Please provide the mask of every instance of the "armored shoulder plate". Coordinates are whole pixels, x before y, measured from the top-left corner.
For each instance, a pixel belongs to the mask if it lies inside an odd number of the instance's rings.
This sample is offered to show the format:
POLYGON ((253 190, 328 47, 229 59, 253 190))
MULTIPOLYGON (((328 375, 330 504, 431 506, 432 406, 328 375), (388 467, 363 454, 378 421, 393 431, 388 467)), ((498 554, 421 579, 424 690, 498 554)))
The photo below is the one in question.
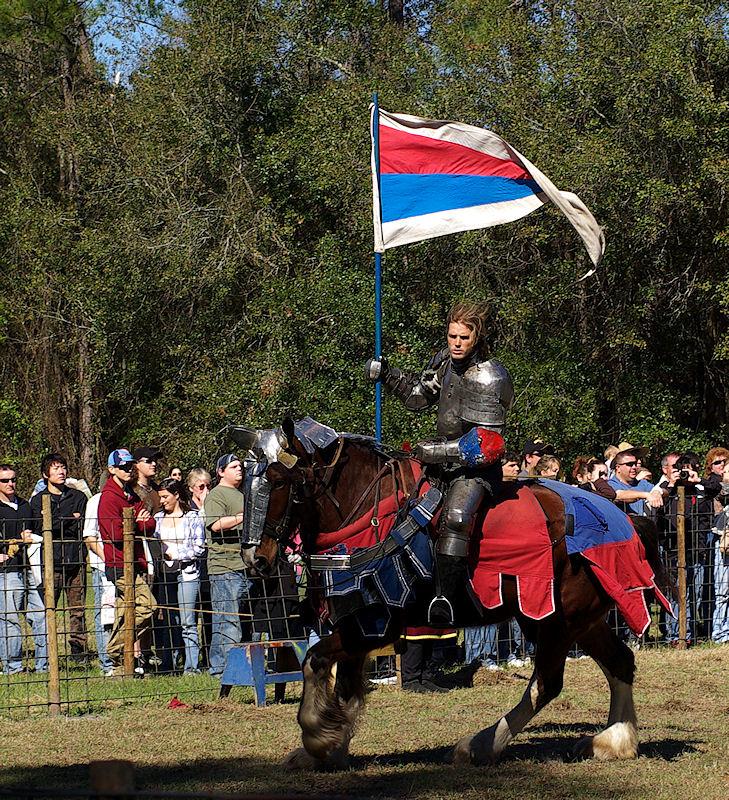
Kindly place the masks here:
POLYGON ((460 388, 460 418, 467 423, 478 424, 503 434, 508 412, 513 403, 514 397, 513 384, 510 374, 502 364, 494 360, 488 360, 476 364, 469 368, 463 376, 460 388))
POLYGON ((480 361, 474 358, 466 370, 460 374, 453 370, 449 361, 442 375, 442 389, 440 393, 437 433, 448 439, 458 438, 476 425, 485 427, 504 435, 507 414, 513 402, 513 387, 510 375, 503 365, 494 360, 480 361))

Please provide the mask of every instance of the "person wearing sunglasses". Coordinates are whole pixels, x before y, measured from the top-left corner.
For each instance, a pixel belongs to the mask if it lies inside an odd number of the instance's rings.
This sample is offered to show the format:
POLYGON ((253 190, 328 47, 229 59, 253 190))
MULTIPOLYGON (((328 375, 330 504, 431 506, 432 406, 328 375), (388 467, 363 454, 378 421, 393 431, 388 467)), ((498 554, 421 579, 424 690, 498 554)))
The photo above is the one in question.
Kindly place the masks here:
MULTIPOLYGON (((142 654, 148 644, 156 602, 144 577, 147 573, 148 564, 143 543, 144 537, 151 537, 155 529, 155 521, 143 502, 131 490, 129 485, 137 462, 127 449, 118 449, 111 452, 106 463, 110 477, 103 487, 99 504, 99 526, 103 547, 106 576, 116 587, 117 598, 123 601, 125 592, 123 545, 123 525, 124 509, 132 507, 135 523, 134 556, 134 573, 135 605, 134 618, 136 638, 134 644, 135 676, 143 677, 145 665, 142 654)), ((123 613, 117 613, 107 648, 107 653, 116 671, 122 667, 124 642, 123 631, 123 613)), ((117 609, 121 612, 123 605, 118 603, 117 609)))
MULTIPOLYGON (((206 553, 199 561, 199 589, 197 610, 201 618, 202 628, 202 636, 200 644, 201 667, 205 669, 209 668, 209 649, 212 638, 212 605, 210 584, 206 553)), ((198 512, 204 526, 204 517, 203 510, 205 500, 212 487, 212 478, 209 472, 203 468, 198 467, 191 469, 186 478, 187 486, 191 496, 190 508, 198 512)))
POLYGON ((26 671, 23 665, 23 635, 21 623, 21 609, 25 609, 26 620, 32 631, 35 647, 35 672, 46 672, 48 667, 45 608, 29 569, 27 554, 27 546, 36 541, 32 532, 32 512, 27 501, 16 494, 16 471, 12 465, 0 463, 0 667, 3 674, 10 675, 26 671))
POLYGON ((630 513, 639 516, 646 516, 646 506, 657 509, 663 507, 664 499, 662 489, 643 479, 638 481, 639 459, 644 459, 647 454, 647 448, 634 447, 626 442, 622 442, 612 460, 614 475, 608 481, 609 485, 616 491, 615 503, 626 513, 630 513))
POLYGON ((131 452, 136 464, 131 486, 134 492, 144 503, 148 511, 153 515, 159 512, 162 506, 158 492, 158 485, 155 481, 159 461, 164 457, 159 449, 150 447, 138 447, 131 452))
POLYGON ((721 447, 716 447, 709 450, 705 458, 704 471, 702 482, 709 495, 714 496, 718 495, 722 490, 722 483, 724 471, 729 463, 729 449, 721 447))

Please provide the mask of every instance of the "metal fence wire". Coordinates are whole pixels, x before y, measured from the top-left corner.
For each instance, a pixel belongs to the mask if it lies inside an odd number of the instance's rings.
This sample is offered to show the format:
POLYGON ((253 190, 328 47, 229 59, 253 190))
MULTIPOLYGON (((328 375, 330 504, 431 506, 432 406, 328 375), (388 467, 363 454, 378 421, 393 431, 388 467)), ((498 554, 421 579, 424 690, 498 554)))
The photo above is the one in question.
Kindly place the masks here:
MULTIPOLYGON (((123 567, 114 571, 105 566, 97 518, 58 518, 47 493, 42 496, 42 517, 22 520, 11 531, 0 527, 0 714, 21 717, 34 713, 79 713, 121 702, 176 696, 183 701, 215 701, 220 691, 220 673, 230 646, 243 642, 315 639, 321 632, 304 625, 296 610, 306 579, 300 568, 281 560, 278 571, 268 579, 252 578, 240 571, 234 579, 208 574, 204 556, 189 564, 174 557, 174 529, 166 544, 158 534, 139 537, 130 508, 124 513, 123 567), (152 675, 160 680, 133 680, 152 675)), ((632 637, 619 614, 611 612, 612 623, 619 636, 633 646, 685 646, 710 640, 729 641, 729 566, 723 516, 681 488, 656 517, 664 562, 679 590, 673 602, 674 618, 654 606, 651 627, 639 641, 632 637)), ((478 629, 489 641, 473 643, 474 629, 467 629, 459 656, 463 660, 476 645, 494 662, 527 661, 534 651, 515 623, 478 629)), ((371 666, 376 682, 394 682, 394 660, 381 656, 371 666)), ((273 646, 268 656, 272 666, 275 656, 273 646)))

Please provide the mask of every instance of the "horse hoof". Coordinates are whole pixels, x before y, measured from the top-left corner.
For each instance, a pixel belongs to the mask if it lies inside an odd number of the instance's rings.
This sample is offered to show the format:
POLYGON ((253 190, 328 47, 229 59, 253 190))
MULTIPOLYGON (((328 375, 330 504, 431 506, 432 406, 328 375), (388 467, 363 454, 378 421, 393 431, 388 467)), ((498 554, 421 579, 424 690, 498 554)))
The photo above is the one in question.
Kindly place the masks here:
POLYGON ((469 765, 472 764, 470 747, 472 739, 471 735, 461 739, 454 748, 452 755, 452 761, 454 765, 459 766, 469 765))
POLYGON ((285 759, 281 762, 281 766, 285 769, 293 771, 306 770, 310 771, 316 769, 319 763, 319 759, 315 759, 303 748, 297 748, 287 755, 285 759))
POLYGON ((592 744, 593 740, 593 736, 586 736, 579 740, 572 750, 571 759, 575 761, 591 758, 594 756, 592 744))
POLYGON ((470 735, 463 738, 457 743, 453 751, 452 761, 454 765, 461 766, 465 765, 488 766, 496 764, 500 758, 488 744, 488 737, 470 735))
POLYGON ((638 754, 638 745, 637 734, 635 726, 629 722, 617 722, 595 736, 584 737, 576 745, 573 752, 575 759, 594 758, 601 761, 616 760, 624 760, 636 758, 638 754))
POLYGON ((341 748, 333 752, 325 759, 316 758, 306 751, 305 748, 297 748, 290 753, 281 763, 282 768, 292 771, 334 771, 347 769, 349 765, 349 755, 345 748, 341 748))

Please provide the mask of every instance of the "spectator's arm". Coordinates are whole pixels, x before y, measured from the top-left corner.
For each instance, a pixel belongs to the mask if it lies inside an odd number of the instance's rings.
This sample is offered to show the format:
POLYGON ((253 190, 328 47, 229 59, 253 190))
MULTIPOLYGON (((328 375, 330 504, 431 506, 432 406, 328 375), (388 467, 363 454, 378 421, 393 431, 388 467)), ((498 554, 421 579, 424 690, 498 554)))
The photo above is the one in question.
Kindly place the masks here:
POLYGON ((97 537, 93 536, 84 536, 84 542, 89 550, 99 557, 103 562, 104 556, 103 546, 97 537))
POLYGON ((208 526, 211 531, 218 532, 222 532, 237 527, 243 523, 244 519, 244 513, 242 512, 236 515, 230 515, 219 517, 208 526))
POLYGON ((185 515, 183 522, 185 526, 185 537, 179 549, 179 560, 183 562, 192 562, 204 556, 206 551, 205 538, 205 531, 203 523, 198 514, 194 512, 190 512, 185 515))
POLYGON ((244 518, 243 512, 233 515, 225 514, 226 506, 222 503, 211 493, 205 500, 204 508, 207 530, 214 534, 218 534, 238 527, 243 524, 244 518))

